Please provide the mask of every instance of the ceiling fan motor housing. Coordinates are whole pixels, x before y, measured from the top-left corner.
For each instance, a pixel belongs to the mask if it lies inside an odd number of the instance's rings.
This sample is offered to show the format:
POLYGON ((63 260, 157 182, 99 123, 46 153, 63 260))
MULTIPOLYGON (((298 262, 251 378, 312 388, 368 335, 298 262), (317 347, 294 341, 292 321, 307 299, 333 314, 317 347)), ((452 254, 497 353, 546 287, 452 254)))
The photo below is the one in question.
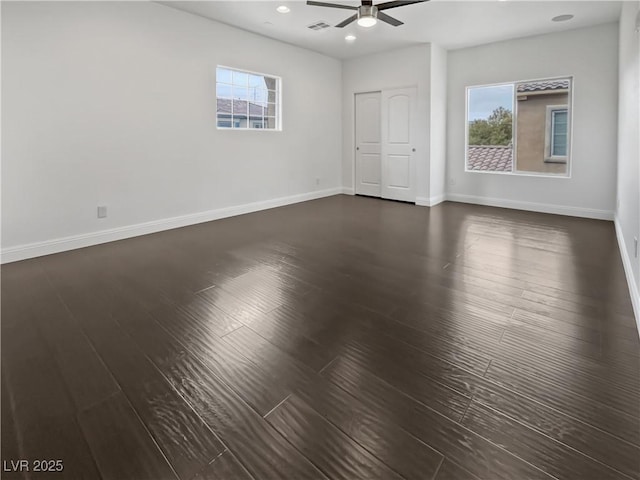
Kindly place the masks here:
POLYGON ((361 5, 358 9, 358 19, 365 17, 377 18, 378 14, 378 10, 376 6, 370 5, 361 5))
POLYGON ((338 28, 343 28, 355 21, 361 26, 365 28, 372 27, 377 24, 378 20, 395 27, 403 25, 403 22, 385 13, 384 10, 430 1, 428 0, 390 0, 373 6, 373 0, 361 0, 361 5, 358 7, 350 5, 328 3, 323 1, 311 0, 307 0, 307 5, 336 8, 346 10, 355 11, 357 12, 335 26, 338 28))

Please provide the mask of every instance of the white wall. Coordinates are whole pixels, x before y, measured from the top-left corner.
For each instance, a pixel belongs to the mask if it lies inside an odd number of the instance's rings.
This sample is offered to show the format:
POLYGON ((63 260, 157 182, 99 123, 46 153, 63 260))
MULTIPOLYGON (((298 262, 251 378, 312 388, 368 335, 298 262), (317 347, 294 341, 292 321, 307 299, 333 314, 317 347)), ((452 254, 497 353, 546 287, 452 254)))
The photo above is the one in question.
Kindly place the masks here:
POLYGON ((448 52, 448 90, 447 159, 448 199, 466 201, 602 218, 612 219, 616 200, 617 119, 618 99, 618 24, 607 24, 598 26, 496 43, 448 52), (464 172, 465 142, 465 86, 560 76, 574 75, 573 133, 571 178, 552 178, 464 172))
POLYGON ((618 174, 617 178, 618 206, 616 213, 616 223, 621 251, 636 312, 636 318, 640 321, 639 301, 640 279, 640 260, 634 256, 634 237, 638 238, 640 233, 640 95, 640 33, 635 31, 635 19, 640 7, 640 2, 624 2, 620 20, 619 51, 619 121, 618 144, 618 174))
POLYGON ((2 245, 5 251, 22 245, 95 232, 287 196, 341 187, 341 61, 150 2, 2 2, 2 245), (216 131, 215 70, 216 63, 281 76, 283 80, 283 131, 216 131), (96 206, 108 205, 109 218, 97 220, 96 206))
POLYGON ((444 200, 446 185, 446 131, 447 109, 447 50, 435 44, 431 44, 431 74, 430 127, 431 131, 430 140, 430 166, 429 170, 430 192, 429 205, 434 205, 444 200))
POLYGON ((343 186, 348 189, 354 189, 354 161, 355 157, 354 134, 354 97, 356 93, 376 91, 383 89, 399 87, 417 86, 418 94, 417 108, 419 137, 416 146, 416 196, 429 198, 429 140, 430 100, 430 44, 416 46, 343 61, 343 151, 342 178, 343 186))

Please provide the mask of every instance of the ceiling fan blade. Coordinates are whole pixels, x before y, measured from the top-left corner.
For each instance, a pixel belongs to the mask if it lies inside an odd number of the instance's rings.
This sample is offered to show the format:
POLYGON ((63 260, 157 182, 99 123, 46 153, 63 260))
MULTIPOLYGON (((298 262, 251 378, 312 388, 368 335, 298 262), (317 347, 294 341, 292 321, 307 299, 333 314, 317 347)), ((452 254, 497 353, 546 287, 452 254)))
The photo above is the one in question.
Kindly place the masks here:
POLYGON ((378 12, 377 16, 378 20, 382 21, 391 25, 395 27, 398 26, 403 25, 403 22, 396 19, 382 12, 378 12))
POLYGON ((308 0, 306 5, 325 7, 337 8, 342 9, 355 10, 359 9, 356 7, 348 5, 334 4, 330 3, 308 0))
POLYGON ((404 1, 391 1, 380 4, 376 6, 379 11, 409 5, 417 3, 422 3, 430 0, 406 0, 404 1))
POLYGON ((357 20, 358 16, 357 14, 354 15, 348 18, 342 22, 336 25, 335 27, 340 28, 342 28, 350 24, 356 20, 357 20))

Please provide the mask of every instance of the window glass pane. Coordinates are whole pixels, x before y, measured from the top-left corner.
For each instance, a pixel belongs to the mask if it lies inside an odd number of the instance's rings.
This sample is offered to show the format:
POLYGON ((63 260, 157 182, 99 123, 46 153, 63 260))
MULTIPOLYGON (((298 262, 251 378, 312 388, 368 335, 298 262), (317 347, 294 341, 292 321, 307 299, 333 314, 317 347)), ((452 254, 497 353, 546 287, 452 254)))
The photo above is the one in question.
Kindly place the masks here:
POLYGON ((232 82, 232 74, 231 70, 219 67, 218 67, 216 71, 216 81, 222 83, 226 83, 231 84, 232 82))
POLYGON ((218 115, 217 120, 217 126, 223 128, 230 128, 232 125, 231 117, 229 116, 222 116, 218 115))
POLYGON ((567 111, 565 110, 555 110, 553 113, 554 119, 554 123, 557 130, 559 126, 560 127, 563 127, 562 133, 566 134, 567 130, 566 131, 567 121, 567 111))
POLYGON ((566 156, 566 145, 556 144, 555 143, 552 154, 554 156, 566 156))
POLYGON ((247 119, 245 115, 235 115, 234 114, 233 119, 234 128, 246 128, 247 124, 247 119))
POLYGON ((264 76, 259 75, 255 75, 251 74, 253 75, 249 75, 248 82, 249 87, 257 88, 266 89, 266 84, 264 78, 264 76))
POLYGON ((241 115, 245 117, 247 116, 248 105, 248 101, 236 100, 234 98, 233 105, 233 116, 237 116, 241 115))
POLYGON ((264 76, 264 81, 268 90, 277 90, 277 86, 278 82, 276 78, 272 77, 264 76))
POLYGON ((564 174, 568 173, 567 158, 569 139, 569 109, 571 82, 568 78, 518 82, 516 89, 517 102, 516 121, 517 139, 516 166, 518 171, 535 173, 564 174))
POLYGON ((271 129, 275 129, 276 127, 276 119, 273 117, 265 117, 264 122, 264 128, 271 129))
POLYGON ((232 76, 233 80, 232 83, 237 86, 241 86, 246 87, 248 86, 248 81, 249 75, 246 73, 237 71, 233 70, 235 71, 232 71, 232 76))
POLYGON ((232 111, 232 100, 230 99, 219 98, 218 100, 217 98, 217 112, 218 114, 223 113, 227 113, 225 114, 231 115, 232 111))
POLYGON ((257 104, 250 102, 248 104, 248 108, 249 108, 248 112, 250 116, 261 117, 264 115, 264 107, 258 104, 257 104))
POLYGON ((267 103, 265 111, 265 116, 277 116, 277 108, 276 104, 271 103, 267 103))
POLYGON ((263 117, 261 116, 251 116, 249 119, 249 127, 252 128, 264 128, 264 124, 263 117))
POLYGON ((564 110, 553 111, 553 125, 552 152, 552 156, 566 156, 567 154, 568 112, 564 110))
POLYGON ((216 91, 218 99, 219 98, 232 98, 232 89, 231 85, 223 84, 217 84, 216 91))
POLYGON ((474 87, 468 88, 467 133, 467 170, 512 172, 513 156, 513 84, 474 87))
POLYGON ((249 99, 253 102, 259 104, 265 104, 267 101, 267 90, 260 88, 249 88, 249 99))
POLYGON ((249 98, 249 92, 247 88, 234 86, 233 89, 233 98, 235 99, 244 100, 248 100, 249 98))

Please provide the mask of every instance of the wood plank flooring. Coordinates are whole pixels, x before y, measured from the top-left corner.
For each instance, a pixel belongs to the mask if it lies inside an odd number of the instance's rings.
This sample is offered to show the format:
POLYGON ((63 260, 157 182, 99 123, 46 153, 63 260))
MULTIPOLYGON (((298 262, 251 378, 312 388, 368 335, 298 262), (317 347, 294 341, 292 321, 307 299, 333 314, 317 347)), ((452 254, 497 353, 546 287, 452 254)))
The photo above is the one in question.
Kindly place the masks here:
POLYGON ((612 223, 444 202, 431 209, 361 197, 338 196, 2 266, 2 478, 12 479, 199 480, 326 479, 517 480, 532 479, 583 480, 640 479, 640 343, 612 223), (34 460, 63 460, 64 472, 33 472, 34 460), (30 472, 14 472, 18 460, 28 460, 30 472))

